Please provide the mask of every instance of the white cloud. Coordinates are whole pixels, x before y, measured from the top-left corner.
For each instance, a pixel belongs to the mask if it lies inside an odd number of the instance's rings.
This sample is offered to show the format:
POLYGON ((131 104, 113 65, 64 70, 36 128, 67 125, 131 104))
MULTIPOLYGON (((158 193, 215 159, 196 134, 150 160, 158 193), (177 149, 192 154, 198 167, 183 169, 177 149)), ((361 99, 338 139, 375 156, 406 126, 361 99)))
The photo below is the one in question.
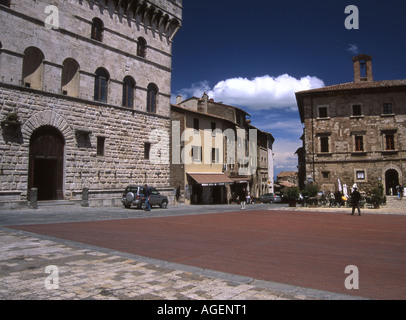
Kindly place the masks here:
POLYGON ((360 51, 357 44, 349 44, 348 49, 347 47, 347 51, 348 51, 353 54, 359 54, 360 52, 360 51))
MULTIPOLYGON (((210 86, 208 81, 202 80, 204 81, 197 82, 192 84, 190 88, 184 88, 175 94, 177 95, 181 95, 183 99, 184 100, 193 96, 198 97, 200 98, 203 94, 205 91, 206 93, 211 90, 210 86)), ((172 96, 172 103, 175 103, 176 99, 176 96, 172 96)))
POLYGON ((301 146, 301 140, 297 139, 294 141, 286 139, 276 139, 273 146, 274 158, 274 168, 277 173, 282 170, 287 171, 297 171, 298 160, 297 155, 295 155, 296 150, 301 146))
POLYGON ((241 77, 228 79, 218 82, 210 91, 208 81, 193 84, 191 88, 183 89, 180 93, 182 96, 191 94, 200 97, 205 92, 216 101, 235 106, 244 107, 254 110, 279 109, 285 108, 296 109, 296 103, 295 92, 305 90, 317 88, 324 86, 324 82, 316 77, 308 76, 297 79, 287 74, 284 74, 277 77, 267 75, 250 79, 241 77))
POLYGON ((243 78, 234 78, 225 80, 218 83, 208 94, 216 101, 222 101, 228 104, 240 106, 245 106, 250 109, 258 110, 280 108, 289 108, 296 107, 296 103, 295 92, 305 90, 316 88, 324 86, 323 81, 315 77, 308 76, 297 79, 286 74, 274 77, 268 75, 251 79, 243 78))
POLYGON ((283 114, 278 114, 278 118, 273 119, 263 114, 262 119, 257 116, 251 118, 254 126, 260 129, 265 131, 270 132, 279 136, 284 135, 294 136, 295 138, 301 136, 303 132, 303 126, 298 118, 289 116, 290 115, 285 113, 283 114), (281 117, 285 116, 285 118, 281 117))

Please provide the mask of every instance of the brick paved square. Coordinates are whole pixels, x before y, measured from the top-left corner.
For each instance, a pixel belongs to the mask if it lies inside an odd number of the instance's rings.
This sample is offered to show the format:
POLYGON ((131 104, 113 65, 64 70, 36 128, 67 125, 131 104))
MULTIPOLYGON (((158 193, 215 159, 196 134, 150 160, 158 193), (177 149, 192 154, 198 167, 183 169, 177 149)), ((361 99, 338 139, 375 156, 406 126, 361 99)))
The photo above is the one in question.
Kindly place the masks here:
MULTIPOLYGON (((380 299, 406 299, 406 293, 406 217, 398 215, 365 215, 361 217, 338 213, 278 211, 257 211, 251 211, 214 214, 119 220, 18 226, 13 228, 78 242, 151 258, 268 281, 362 297, 380 299), (359 290, 347 290, 344 284, 346 278, 345 269, 349 265, 356 265, 360 273, 359 290)), ((181 273, 176 276, 185 281, 199 281, 198 277, 181 273)), ((151 273, 142 279, 146 282, 154 280, 155 275, 151 273)), ((143 264, 144 269, 157 269, 149 264, 143 264)), ((169 273, 169 269, 161 268, 160 272, 169 273)), ((223 298, 232 299, 232 295, 226 294, 223 298)), ((243 294, 237 290, 234 296, 243 294)))

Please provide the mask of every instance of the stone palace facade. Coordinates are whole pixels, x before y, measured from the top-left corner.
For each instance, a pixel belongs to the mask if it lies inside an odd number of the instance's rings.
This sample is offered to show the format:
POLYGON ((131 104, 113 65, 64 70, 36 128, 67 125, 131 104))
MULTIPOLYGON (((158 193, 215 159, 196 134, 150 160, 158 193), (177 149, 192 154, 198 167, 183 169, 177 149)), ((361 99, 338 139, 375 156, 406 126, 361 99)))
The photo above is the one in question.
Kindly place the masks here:
POLYGON ((295 93, 302 123, 304 124, 303 145, 297 152, 299 159, 299 183, 302 188, 305 183, 316 183, 322 190, 335 192, 338 188, 338 180, 349 187, 356 183, 360 190, 367 192, 382 183, 386 195, 396 194, 395 187, 406 182, 406 80, 390 80, 374 81, 372 67, 372 57, 364 54, 353 58, 354 81, 295 93))
POLYGON ((89 188, 90 205, 119 201, 125 186, 132 183, 148 183, 171 195, 169 153, 172 39, 182 25, 182 0, 53 0, 0 0, 0 119, 1 123, 0 142, 0 202, 26 203, 32 187, 38 188, 38 200, 80 199, 83 188, 89 188))

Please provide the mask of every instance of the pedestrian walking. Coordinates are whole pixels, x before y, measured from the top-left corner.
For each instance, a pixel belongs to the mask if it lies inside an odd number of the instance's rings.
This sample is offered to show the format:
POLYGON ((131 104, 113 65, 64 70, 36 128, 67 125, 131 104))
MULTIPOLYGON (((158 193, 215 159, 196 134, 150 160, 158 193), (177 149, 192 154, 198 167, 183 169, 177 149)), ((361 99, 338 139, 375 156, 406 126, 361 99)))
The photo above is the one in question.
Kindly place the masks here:
POLYGON ((150 200, 151 194, 151 190, 147 185, 147 184, 144 185, 145 191, 145 204, 146 206, 145 211, 151 211, 150 200))
POLYGON ((246 200, 247 196, 246 190, 244 189, 243 189, 240 195, 240 199, 241 209, 245 209, 246 200))
POLYGON ((339 191, 338 190, 335 194, 335 201, 338 207, 339 208, 340 208, 343 200, 342 199, 342 193, 339 191))
POLYGON ((352 214, 350 215, 354 215, 354 214, 356 207, 358 211, 358 215, 361 216, 360 205, 361 195, 358 191, 356 187, 354 187, 354 189, 352 193, 351 192, 352 204, 352 214))
POLYGON ((329 203, 330 201, 329 205, 330 207, 334 207, 335 205, 335 197, 334 193, 330 191, 329 196, 329 203))

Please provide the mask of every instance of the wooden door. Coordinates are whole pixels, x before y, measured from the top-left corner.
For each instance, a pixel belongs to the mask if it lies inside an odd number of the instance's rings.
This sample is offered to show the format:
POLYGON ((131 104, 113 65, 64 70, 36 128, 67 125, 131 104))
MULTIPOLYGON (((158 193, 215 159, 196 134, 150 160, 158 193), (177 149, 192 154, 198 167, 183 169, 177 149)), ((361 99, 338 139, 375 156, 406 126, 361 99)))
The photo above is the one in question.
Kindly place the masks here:
POLYGON ((64 144, 64 139, 58 130, 52 127, 45 126, 36 130, 33 134, 30 141, 29 175, 29 190, 34 187, 38 189, 38 200, 59 200, 63 199, 63 188, 64 144))

